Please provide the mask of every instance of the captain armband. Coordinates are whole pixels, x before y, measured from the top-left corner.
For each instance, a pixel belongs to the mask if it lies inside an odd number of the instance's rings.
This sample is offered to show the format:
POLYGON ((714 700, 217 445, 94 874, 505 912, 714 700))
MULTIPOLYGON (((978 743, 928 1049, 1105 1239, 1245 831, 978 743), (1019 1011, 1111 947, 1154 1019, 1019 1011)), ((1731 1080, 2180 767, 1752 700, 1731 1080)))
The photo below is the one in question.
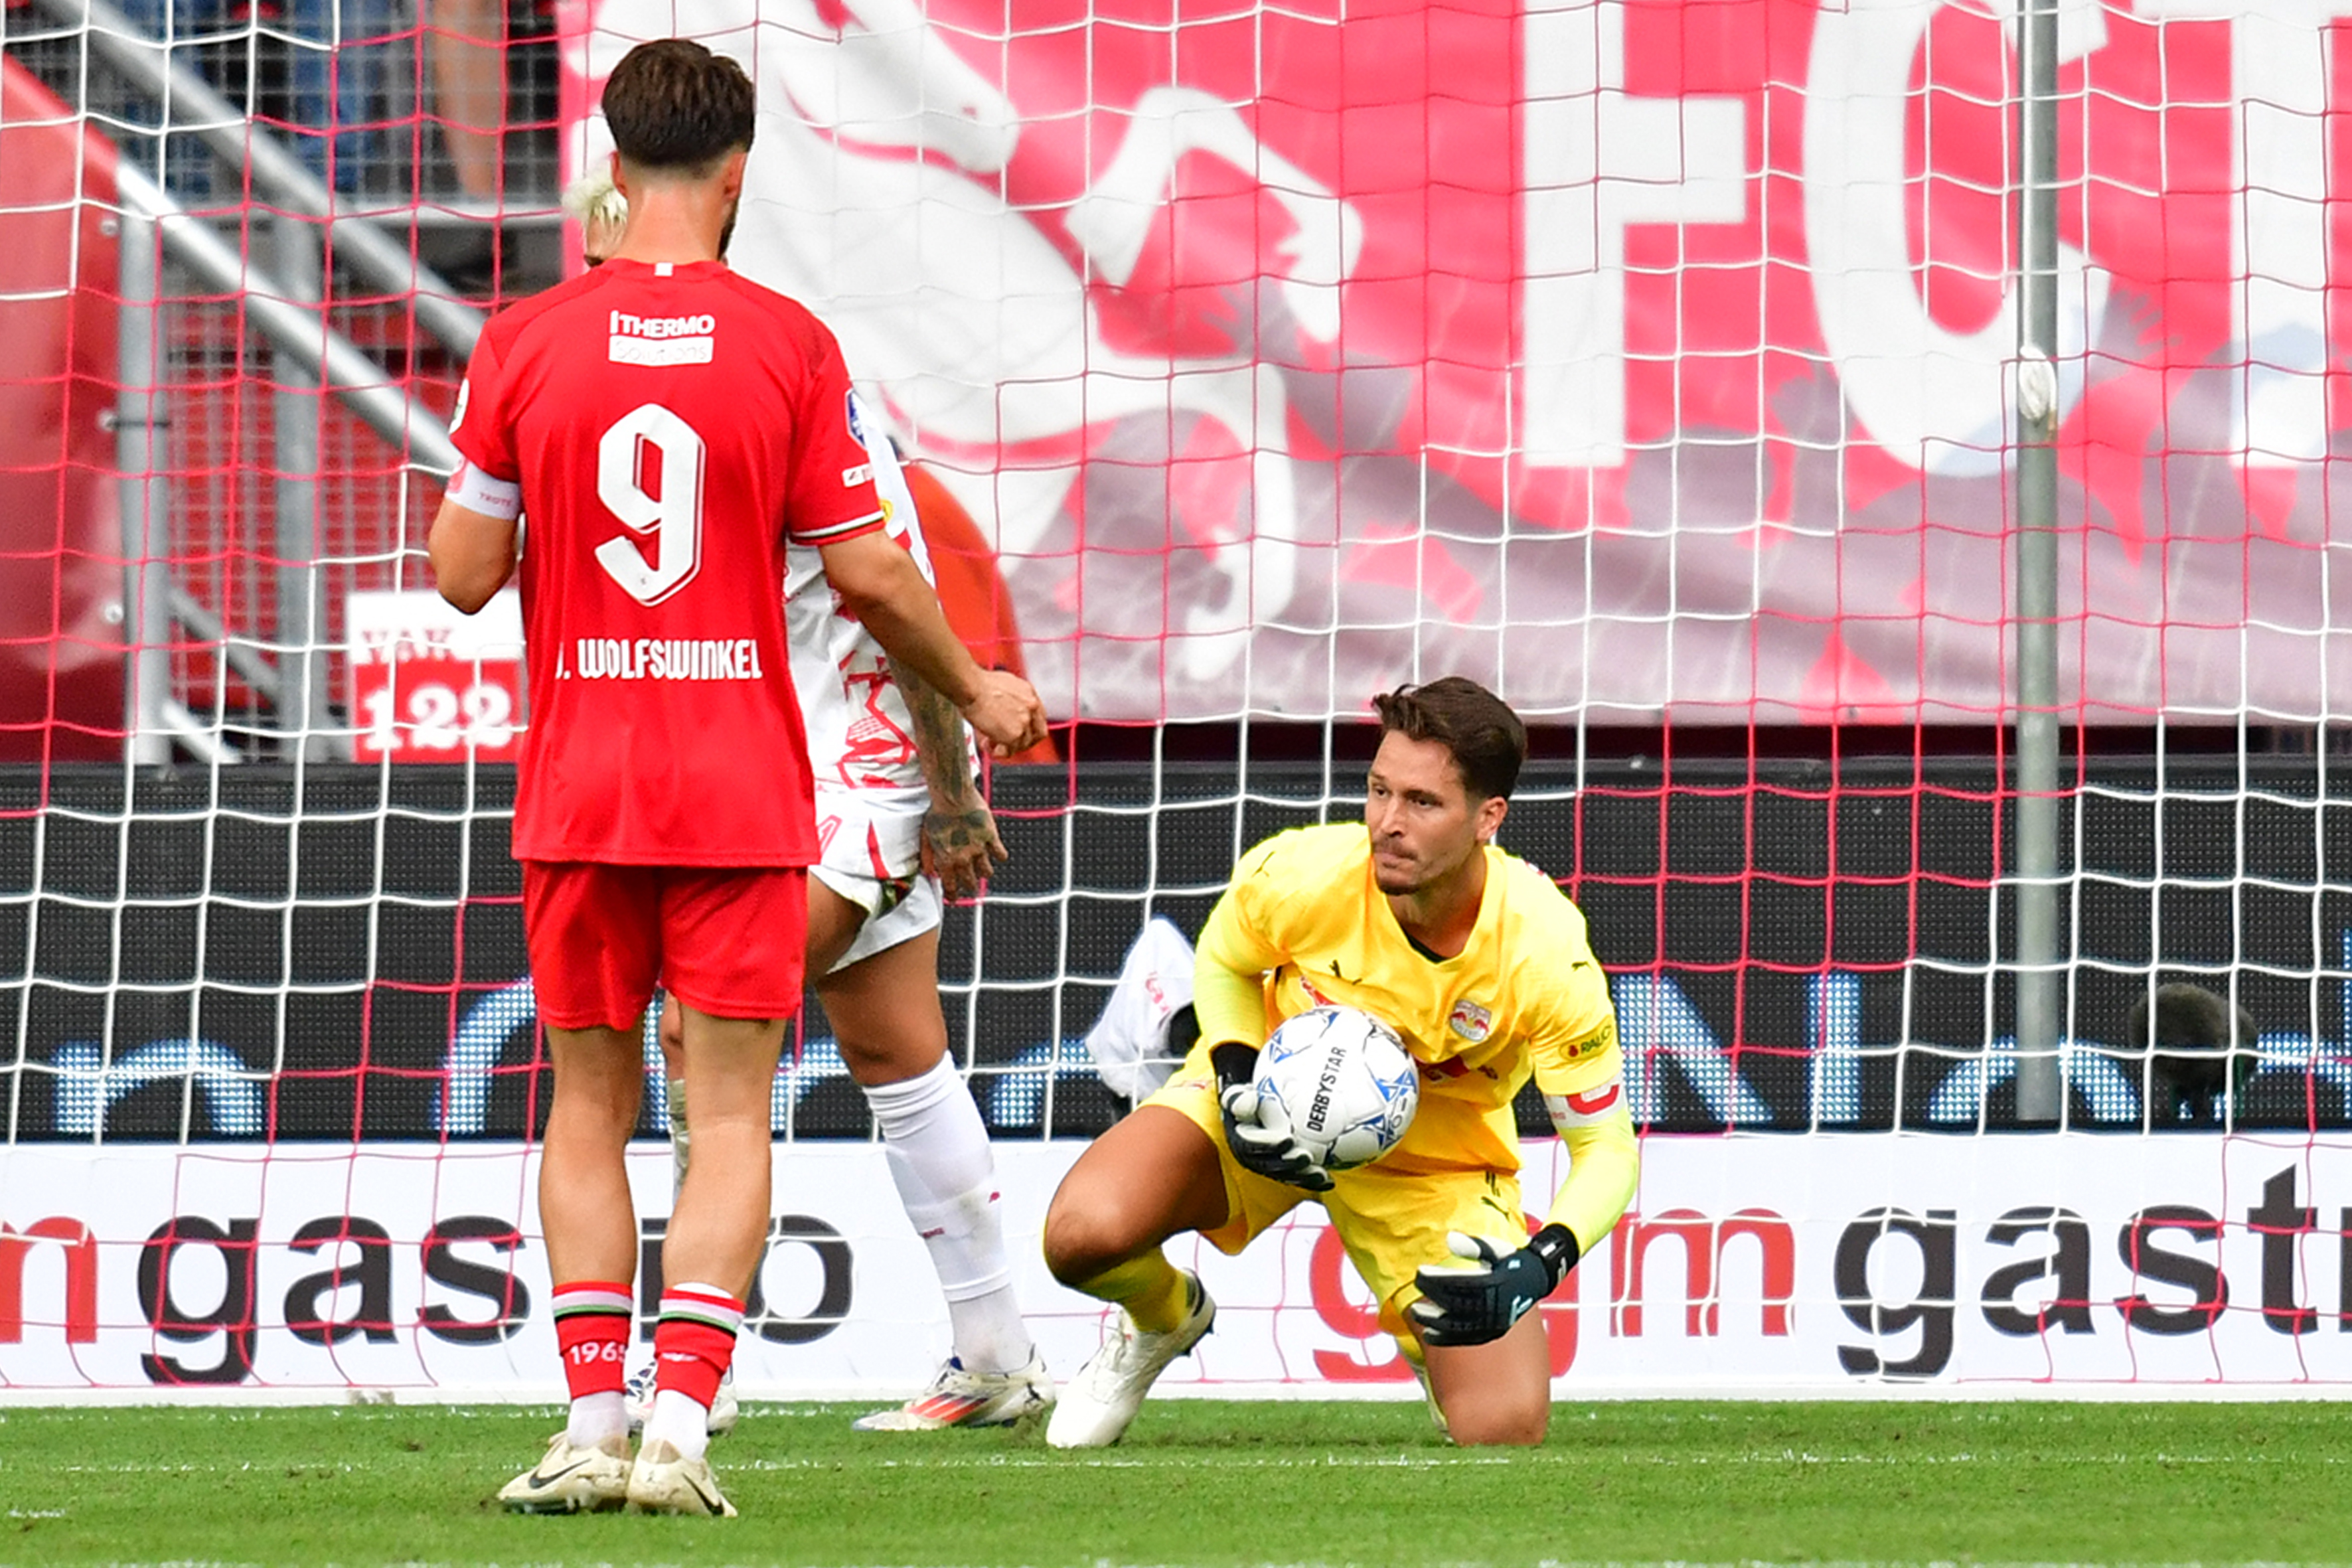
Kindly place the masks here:
POLYGON ((1562 1095, 1543 1095, 1544 1104, 1557 1131, 1565 1139, 1573 1131, 1587 1130, 1624 1116, 1622 1073, 1581 1091, 1562 1095))
POLYGON ((467 510, 504 521, 514 521, 522 510, 522 495, 520 482, 496 479, 469 461, 462 461, 446 489, 446 498, 467 510))

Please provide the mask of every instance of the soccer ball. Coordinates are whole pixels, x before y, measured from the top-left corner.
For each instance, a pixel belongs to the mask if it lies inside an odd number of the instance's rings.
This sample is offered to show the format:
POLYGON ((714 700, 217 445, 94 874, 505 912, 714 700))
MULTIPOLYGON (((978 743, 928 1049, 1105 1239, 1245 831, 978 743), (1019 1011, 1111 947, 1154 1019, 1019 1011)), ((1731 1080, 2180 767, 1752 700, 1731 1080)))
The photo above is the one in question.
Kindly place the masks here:
POLYGON ((1293 1138, 1329 1172, 1367 1165, 1392 1149, 1408 1130, 1418 1105, 1419 1069, 1391 1026, 1365 1011, 1326 1005, 1289 1018, 1273 1033, 1259 1054, 1254 1085, 1263 1101, 1277 1101, 1286 1112, 1293 1138))

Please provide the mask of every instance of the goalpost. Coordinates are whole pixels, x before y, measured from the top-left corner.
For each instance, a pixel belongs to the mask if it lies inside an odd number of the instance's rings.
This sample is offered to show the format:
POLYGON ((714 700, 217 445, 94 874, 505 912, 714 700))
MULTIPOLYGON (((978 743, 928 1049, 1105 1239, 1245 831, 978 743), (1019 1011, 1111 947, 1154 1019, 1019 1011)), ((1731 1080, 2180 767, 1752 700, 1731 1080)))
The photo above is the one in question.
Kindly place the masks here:
MULTIPOLYGON (((1565 882, 1611 971, 1646 1166, 1636 1210, 1548 1309, 1560 1392, 2336 1396, 2352 1378, 2352 802, 2335 737, 2352 637, 2337 610, 2338 168, 2348 108, 2331 22, 2274 7, 2060 0, 2021 16, 1960 0, 1530 0, 1516 5, 986 6, 974 0, 519 0, 481 37, 404 0, 296 0, 273 20, 197 3, 34 0, 0 10, 0 1400, 544 1396, 553 1364, 531 1181, 547 1085, 507 835, 523 705, 518 609, 446 612, 421 557, 465 355, 485 313, 577 268, 560 189, 604 149, 594 94, 631 41, 683 30, 741 58, 761 90, 760 136, 731 261, 816 308, 911 457, 969 521, 950 609, 1023 659, 1061 721, 1058 759, 996 769, 992 794, 1014 860, 947 929, 941 974, 955 1048, 997 1142, 1025 1299, 1050 1363, 1076 1367, 1100 1320, 1046 1278, 1030 1244, 1058 1173, 1122 1109, 1085 1044, 1147 919, 1197 928, 1237 852, 1273 830, 1354 811, 1373 689, 1454 672, 1492 684, 1539 739, 1503 841, 1565 882)), ((775 1091, 779 1210, 742 1361, 751 1393, 896 1393, 932 1368, 945 1321, 820 1014, 775 1091)), ((1408 1397, 1414 1387, 1320 1221, 1306 1217, 1244 1259, 1202 1258, 1226 1314, 1182 1389, 1408 1397)), ((651 1268, 668 1184, 657 1072, 635 1164, 651 1268)), ((1522 1100, 1531 1208, 1559 1172, 1540 1107, 1522 1100)))

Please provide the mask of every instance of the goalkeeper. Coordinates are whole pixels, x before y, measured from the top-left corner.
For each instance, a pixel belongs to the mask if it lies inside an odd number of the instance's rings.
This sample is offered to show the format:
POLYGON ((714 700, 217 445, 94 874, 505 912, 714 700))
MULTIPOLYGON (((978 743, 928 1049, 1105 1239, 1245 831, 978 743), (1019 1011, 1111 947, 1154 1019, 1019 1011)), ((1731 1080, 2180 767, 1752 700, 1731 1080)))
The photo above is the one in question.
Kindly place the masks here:
POLYGON ((1172 1080, 1083 1153, 1057 1190, 1045 1223, 1045 1257, 1058 1280, 1123 1310, 1117 1330, 1064 1391, 1047 1428, 1055 1447, 1101 1447, 1119 1440, 1160 1372, 1209 1331, 1216 1309, 1198 1279, 1169 1263, 1160 1244, 1188 1230, 1234 1254, 1304 1199, 1318 1198, 1418 1374, 1438 1423, 1459 1444, 1537 1444, 1546 1434, 1549 1407, 1549 1351, 1535 1309, 1613 1226, 1633 1194, 1639 1165, 1607 984, 1589 949, 1583 917, 1548 876, 1492 845, 1526 754, 1526 731, 1510 708, 1473 681, 1452 677, 1375 698, 1383 736, 1368 775, 1364 821, 1282 832, 1245 854, 1202 931, 1194 974, 1200 1038, 1172 1080), (1283 1019, 1327 1003, 1360 1007, 1393 1024, 1422 1068, 1420 1110, 1401 1143, 1368 1167, 1327 1173, 1278 1122, 1262 1124, 1250 1083, 1258 1046, 1283 1019), (1521 1207, 1514 1097, 1532 1073, 1568 1149, 1570 1173, 1532 1237, 1521 1207))

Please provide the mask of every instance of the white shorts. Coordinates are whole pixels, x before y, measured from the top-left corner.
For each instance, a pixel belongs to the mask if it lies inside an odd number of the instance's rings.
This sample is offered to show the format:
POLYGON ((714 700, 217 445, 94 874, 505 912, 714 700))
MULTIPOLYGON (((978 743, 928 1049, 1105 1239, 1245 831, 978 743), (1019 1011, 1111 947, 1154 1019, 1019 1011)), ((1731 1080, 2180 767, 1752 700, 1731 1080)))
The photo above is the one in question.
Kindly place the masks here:
POLYGON ((924 808, 860 792, 819 789, 814 801, 823 858, 810 871, 815 879, 864 911, 866 918, 856 938, 828 973, 836 973, 940 926, 944 906, 937 880, 920 872, 920 847, 924 808))

